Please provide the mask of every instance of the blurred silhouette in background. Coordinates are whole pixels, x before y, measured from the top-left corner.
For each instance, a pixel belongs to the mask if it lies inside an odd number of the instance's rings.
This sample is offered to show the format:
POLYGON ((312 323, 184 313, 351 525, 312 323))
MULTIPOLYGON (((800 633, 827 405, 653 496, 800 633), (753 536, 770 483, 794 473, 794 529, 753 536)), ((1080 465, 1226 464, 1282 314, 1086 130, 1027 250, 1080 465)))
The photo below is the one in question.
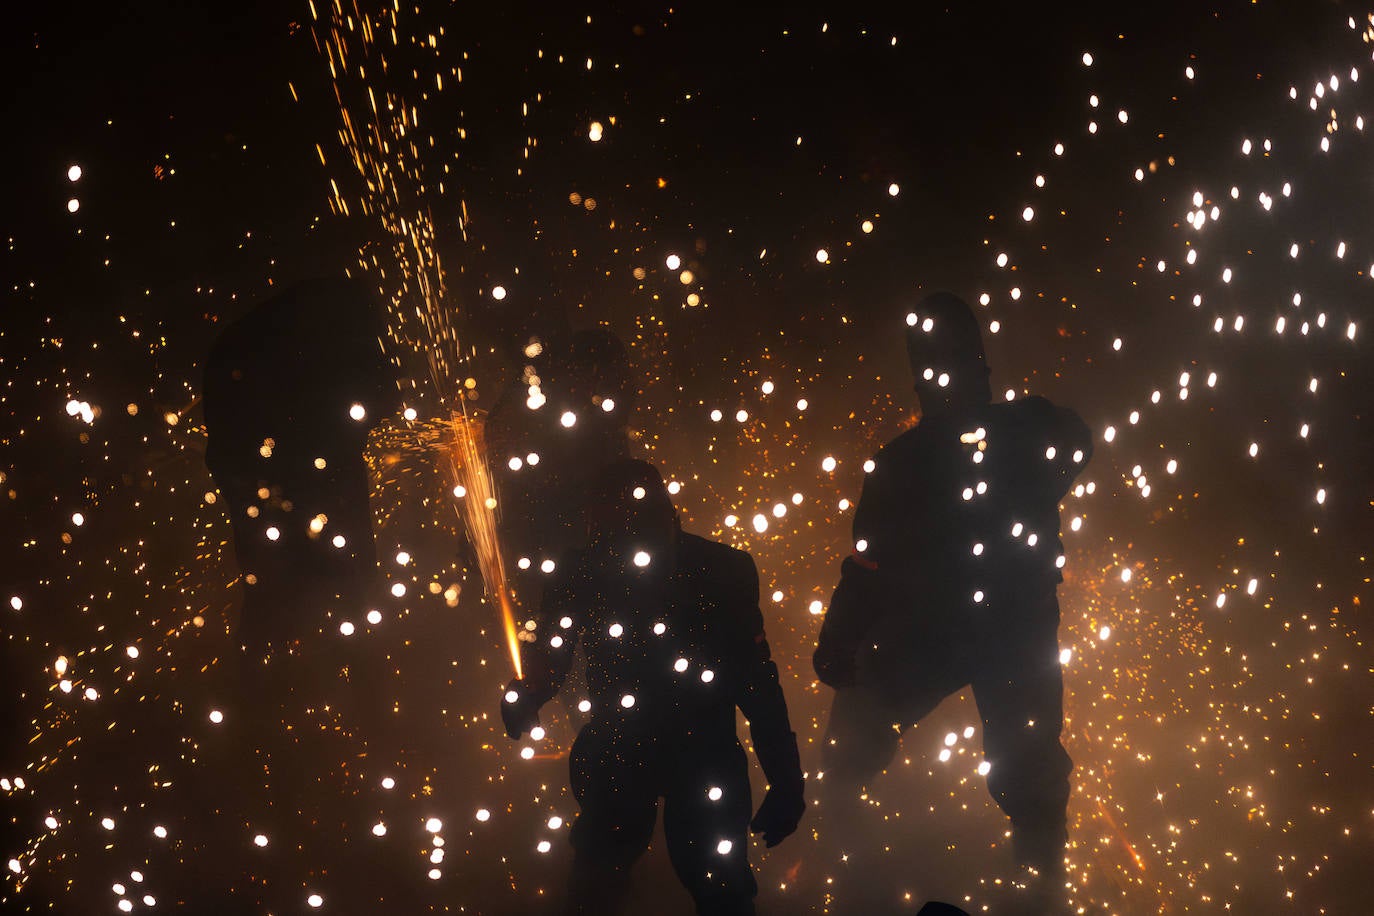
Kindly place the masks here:
POLYGON ((254 912, 298 905, 300 876, 317 869, 357 882, 356 891, 408 912, 415 890, 398 870, 376 868, 376 855, 351 834, 373 812, 353 785, 360 736, 375 755, 391 746, 392 692, 378 689, 389 662, 376 643, 346 638, 352 627, 364 627, 380 583, 364 452, 370 428, 400 408, 396 368, 383 356, 384 314, 362 288, 349 282, 320 280, 301 284, 265 301, 225 328, 213 345, 204 370, 204 414, 208 439, 206 460, 230 519, 242 583, 242 607, 235 636, 241 650, 225 715, 224 768, 236 778, 201 787, 205 804, 236 819, 292 831, 269 861, 253 864, 251 880, 219 873, 203 892, 223 912, 254 912))
POLYGON ((396 370, 379 348, 386 329, 383 313, 359 286, 345 281, 320 280, 301 284, 258 305, 224 329, 212 347, 204 372, 204 413, 208 439, 206 462, 227 505, 244 591, 238 638, 253 656, 306 637, 324 625, 326 612, 353 614, 367 602, 375 579, 377 558, 369 504, 369 479, 363 456, 369 429, 399 408, 396 370))

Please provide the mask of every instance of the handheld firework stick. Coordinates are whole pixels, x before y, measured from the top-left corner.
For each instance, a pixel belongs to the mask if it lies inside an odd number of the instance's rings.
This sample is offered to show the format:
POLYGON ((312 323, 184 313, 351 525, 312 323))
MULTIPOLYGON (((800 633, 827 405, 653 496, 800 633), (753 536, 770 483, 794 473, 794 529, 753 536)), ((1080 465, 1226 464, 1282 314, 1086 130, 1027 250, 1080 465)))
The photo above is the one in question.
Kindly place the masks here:
POLYGON ((497 501, 494 482, 487 464, 484 437, 485 414, 452 413, 449 424, 452 434, 449 454, 458 514, 465 525, 489 597, 499 610, 508 649, 516 677, 523 677, 512 593, 508 584, 498 537, 496 521, 497 501))

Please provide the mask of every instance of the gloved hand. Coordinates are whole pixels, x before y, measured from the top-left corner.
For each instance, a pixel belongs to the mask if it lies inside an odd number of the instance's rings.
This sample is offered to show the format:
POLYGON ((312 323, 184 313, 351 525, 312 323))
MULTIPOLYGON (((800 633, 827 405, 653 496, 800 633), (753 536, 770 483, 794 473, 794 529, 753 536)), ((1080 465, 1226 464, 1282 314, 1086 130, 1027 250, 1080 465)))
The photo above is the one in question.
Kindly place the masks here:
POLYGON ((813 667, 820 681, 835 689, 854 687, 857 681, 856 667, 856 654, 852 651, 839 650, 833 643, 821 641, 813 654, 813 667))
POLYGON ((539 724, 538 710, 540 705, 532 690, 519 679, 513 679, 507 686, 501 704, 501 716, 508 737, 516 740, 539 724))
POLYGON ((773 786, 769 788, 750 825, 751 832, 757 834, 761 833, 768 849, 776 846, 795 831, 806 808, 802 786, 799 782, 793 786, 773 786))

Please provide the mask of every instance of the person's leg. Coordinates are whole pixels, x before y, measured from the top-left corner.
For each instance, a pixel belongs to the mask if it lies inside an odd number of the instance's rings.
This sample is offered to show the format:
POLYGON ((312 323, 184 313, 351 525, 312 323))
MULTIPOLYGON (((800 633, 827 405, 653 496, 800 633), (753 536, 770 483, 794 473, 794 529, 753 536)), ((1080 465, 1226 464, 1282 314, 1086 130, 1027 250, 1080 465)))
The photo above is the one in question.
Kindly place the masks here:
POLYGON ((753 811, 747 759, 739 743, 733 742, 713 748, 685 753, 678 758, 670 784, 665 794, 664 826, 667 849, 676 874, 694 898, 698 914, 705 916, 753 916, 757 885, 748 860, 749 837, 748 826, 753 811))
POLYGON ((899 747, 903 730, 927 716, 952 690, 942 677, 911 691, 904 697, 894 697, 890 691, 867 686, 838 690, 833 703, 822 750, 822 771, 814 785, 817 804, 809 816, 824 845, 825 872, 833 880, 826 890, 835 899, 836 912, 889 912, 898 904, 891 883, 873 880, 875 864, 885 856, 883 838, 887 833, 877 810, 864 801, 877 776, 890 764, 899 747))
POLYGON ((624 902, 630 868, 649 846, 657 814, 658 794, 650 761, 635 748, 622 747, 591 724, 582 729, 570 754, 571 787, 581 810, 571 829, 569 838, 574 851, 565 912, 571 915, 602 914, 609 916, 619 912, 624 902))
POLYGON ((881 772, 893 758, 899 746, 902 726, 886 696, 871 687, 857 686, 837 690, 833 699, 822 747, 822 768, 820 776, 823 791, 827 798, 845 796, 853 798, 881 772))
POLYGON ((822 747, 821 791, 825 799, 856 798, 890 763, 898 750, 903 730, 925 718, 952 690, 949 684, 932 682, 926 688, 913 691, 911 696, 897 698, 874 686, 864 685, 836 690, 822 747))
POLYGON ((1052 594, 1048 600, 1018 610, 1027 624, 1006 633, 997 646, 991 648, 972 685, 983 725, 984 755, 991 768, 987 777, 990 792, 1011 821, 1014 847, 1018 862, 1051 877, 1061 874, 1067 835, 1066 809, 1070 791, 1071 761, 1059 738, 1063 723, 1063 684, 1057 639, 1058 609, 1052 594))

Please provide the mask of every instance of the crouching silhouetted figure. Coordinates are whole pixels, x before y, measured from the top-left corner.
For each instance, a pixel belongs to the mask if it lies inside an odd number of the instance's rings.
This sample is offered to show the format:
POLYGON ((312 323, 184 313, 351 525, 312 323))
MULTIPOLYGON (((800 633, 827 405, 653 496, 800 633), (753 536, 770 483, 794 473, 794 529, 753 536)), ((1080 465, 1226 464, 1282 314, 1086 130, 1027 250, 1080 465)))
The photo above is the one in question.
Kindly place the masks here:
POLYGON ((813 659, 820 679, 837 689, 825 743, 825 782, 841 792, 866 784, 890 763, 903 729, 921 720, 949 695, 970 684, 982 722, 988 788, 1011 822, 1015 855, 1051 888, 1062 873, 1072 763, 1061 742, 1063 686, 1057 638, 1059 610, 1056 592, 1064 563, 1057 504, 1091 455, 1091 433, 1074 413, 1035 396, 992 404, 979 326, 969 306, 950 294, 934 294, 906 316, 908 349, 923 414, 918 424, 881 449, 866 480, 854 522, 854 553, 844 561, 813 659))
POLYGON ((580 732, 571 751, 571 784, 581 810, 571 832, 574 857, 568 909, 575 913, 614 913, 622 903, 629 869, 650 843, 660 797, 664 799, 664 830, 671 863, 702 914, 752 914, 757 887, 748 859, 749 830, 761 834, 770 848, 794 832, 805 808, 798 750, 759 610, 757 570, 748 554, 683 532, 661 476, 647 463, 625 459, 606 468, 589 504, 589 547, 564 557, 537 613, 536 641, 524 650, 525 679, 510 683, 501 708, 508 733, 515 738, 536 726, 538 708, 554 696, 572 665, 574 644, 581 643, 586 654, 589 721, 580 732), (770 787, 753 820, 747 760, 736 735, 735 707, 749 720, 755 750, 770 787))

